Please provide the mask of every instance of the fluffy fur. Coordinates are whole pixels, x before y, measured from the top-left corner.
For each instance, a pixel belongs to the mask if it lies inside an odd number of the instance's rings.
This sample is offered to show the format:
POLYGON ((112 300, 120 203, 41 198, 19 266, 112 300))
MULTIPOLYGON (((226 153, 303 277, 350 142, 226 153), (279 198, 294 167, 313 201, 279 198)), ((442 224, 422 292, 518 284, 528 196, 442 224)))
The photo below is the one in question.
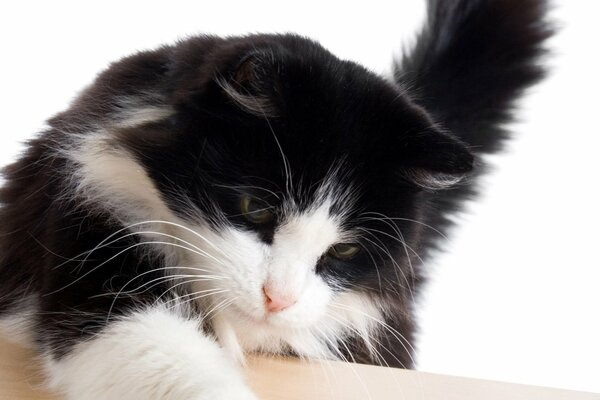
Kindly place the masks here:
POLYGON ((414 297, 422 281, 423 259, 449 224, 448 216, 470 192, 474 153, 497 150, 505 134, 499 125, 508 119, 510 106, 519 93, 543 75, 537 61, 542 52, 541 43, 550 33, 544 22, 544 0, 431 0, 428 21, 413 49, 397 64, 394 84, 349 61, 342 61, 311 40, 293 35, 258 35, 228 38, 202 36, 134 55, 111 65, 69 108, 49 121, 49 128, 32 141, 19 160, 5 169, 6 185, 2 188, 0 216, 0 324, 21 327, 43 354, 50 385, 70 399, 253 399, 234 364, 251 351, 363 362, 407 368, 413 366, 414 297), (349 244, 359 248, 351 257, 341 257, 335 247, 349 244), (253 199, 258 211, 244 210, 244 199, 253 199), (270 213, 260 222, 252 215, 265 209, 270 213), (275 300, 286 307, 268 308, 275 300))

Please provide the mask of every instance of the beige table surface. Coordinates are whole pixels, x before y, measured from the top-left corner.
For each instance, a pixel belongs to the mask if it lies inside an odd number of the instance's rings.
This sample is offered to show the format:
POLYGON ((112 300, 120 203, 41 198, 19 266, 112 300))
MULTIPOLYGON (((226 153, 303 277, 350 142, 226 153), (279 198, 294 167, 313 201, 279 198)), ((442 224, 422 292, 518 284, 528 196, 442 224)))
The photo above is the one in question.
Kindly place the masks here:
MULTIPOLYGON (((247 367, 247 380, 262 400, 369 400, 489 400, 600 400, 600 394, 585 393, 471 379, 361 365, 351 365, 333 362, 323 363, 304 363, 293 360, 258 358, 251 358, 247 367)), ((39 375, 34 366, 34 358, 31 352, 8 342, 0 337, 0 400, 60 400, 41 390, 39 383, 39 375)))

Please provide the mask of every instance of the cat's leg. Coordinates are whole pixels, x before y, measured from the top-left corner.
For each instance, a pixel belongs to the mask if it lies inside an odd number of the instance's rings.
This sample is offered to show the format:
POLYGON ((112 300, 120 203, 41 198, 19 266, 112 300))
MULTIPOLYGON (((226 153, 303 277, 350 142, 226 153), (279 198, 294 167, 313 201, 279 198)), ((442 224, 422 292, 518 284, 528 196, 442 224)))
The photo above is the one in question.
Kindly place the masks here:
POLYGON ((69 400, 167 400, 252 400, 257 399, 246 386, 240 371, 227 357, 224 352, 215 342, 200 331, 196 322, 178 315, 163 308, 152 308, 144 311, 137 312, 110 324, 98 334, 72 346, 66 354, 46 356, 45 369, 51 387, 61 393, 69 400))

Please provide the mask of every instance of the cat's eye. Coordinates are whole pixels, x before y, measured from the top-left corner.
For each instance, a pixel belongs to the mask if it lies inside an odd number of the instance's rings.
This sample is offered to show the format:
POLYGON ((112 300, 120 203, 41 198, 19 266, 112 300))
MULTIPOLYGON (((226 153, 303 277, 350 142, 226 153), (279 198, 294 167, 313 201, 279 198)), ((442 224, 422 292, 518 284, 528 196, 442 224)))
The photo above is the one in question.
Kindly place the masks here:
POLYGON ((352 243, 338 243, 338 244, 331 246, 328 251, 328 255, 329 255, 338 259, 344 260, 348 260, 354 257, 358 253, 360 249, 359 245, 352 243))
POLYGON ((273 220, 274 214, 268 209, 270 208, 267 204, 249 196, 243 196, 240 201, 240 208, 241 212, 246 219, 251 222, 255 224, 264 224, 269 222, 273 220))

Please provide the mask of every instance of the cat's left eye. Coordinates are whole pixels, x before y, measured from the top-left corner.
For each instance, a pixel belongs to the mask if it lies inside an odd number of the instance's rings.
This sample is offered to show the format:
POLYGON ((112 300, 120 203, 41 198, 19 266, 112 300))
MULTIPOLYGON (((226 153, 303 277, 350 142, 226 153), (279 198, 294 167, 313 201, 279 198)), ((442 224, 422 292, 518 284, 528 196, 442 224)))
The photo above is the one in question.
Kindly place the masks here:
POLYGON ((338 243, 338 244, 331 246, 328 251, 329 255, 338 259, 344 260, 348 260, 354 257, 358 253, 360 249, 359 245, 352 243, 338 243))
POLYGON ((273 220, 274 214, 270 211, 270 207, 268 205, 261 201, 249 196, 242 196, 240 203, 240 208, 241 212, 246 219, 251 222, 255 224, 264 224, 269 222, 273 220))

